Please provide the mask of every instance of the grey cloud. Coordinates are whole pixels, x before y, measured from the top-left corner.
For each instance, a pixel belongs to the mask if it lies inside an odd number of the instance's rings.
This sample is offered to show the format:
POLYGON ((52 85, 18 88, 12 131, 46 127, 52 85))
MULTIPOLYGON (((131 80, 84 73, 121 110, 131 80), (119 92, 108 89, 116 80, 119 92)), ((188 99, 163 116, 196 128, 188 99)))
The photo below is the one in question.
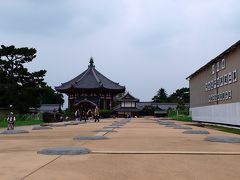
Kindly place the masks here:
POLYGON ((10 0, 1 2, 0 11, 0 19, 1 23, 0 34, 1 40, 7 45, 26 46, 38 48, 38 57, 29 67, 34 70, 41 68, 49 70, 45 79, 50 85, 55 86, 72 78, 86 69, 90 55, 94 57, 97 69, 111 79, 125 85, 134 95, 142 100, 150 100, 155 94, 158 89, 162 87, 166 88, 169 94, 178 88, 189 85, 185 78, 224 50, 239 39, 240 16, 239 8, 240 2, 236 0, 204 0, 200 1, 178 0, 160 1, 154 0, 81 0, 10 0))
POLYGON ((64 8, 64 3, 53 3, 53 1, 48 1, 51 3, 47 3, 47 1, 36 1, 23 1, 21 4, 20 1, 13 4, 1 4, 0 11, 0 19, 2 27, 0 31, 7 33, 22 34, 34 34, 39 36, 57 33, 62 31, 67 25, 72 17, 71 16, 71 10, 64 8))

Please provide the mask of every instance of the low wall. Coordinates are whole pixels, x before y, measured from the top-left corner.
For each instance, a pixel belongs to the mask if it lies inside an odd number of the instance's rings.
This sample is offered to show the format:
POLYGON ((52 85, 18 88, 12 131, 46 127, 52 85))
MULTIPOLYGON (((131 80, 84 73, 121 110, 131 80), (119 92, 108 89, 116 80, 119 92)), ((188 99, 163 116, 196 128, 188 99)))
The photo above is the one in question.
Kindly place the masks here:
POLYGON ((223 124, 236 125, 240 126, 240 102, 236 103, 220 104, 217 105, 205 106, 200 107, 190 108, 190 110, 192 114, 192 120, 194 121, 198 121, 216 123, 223 124))

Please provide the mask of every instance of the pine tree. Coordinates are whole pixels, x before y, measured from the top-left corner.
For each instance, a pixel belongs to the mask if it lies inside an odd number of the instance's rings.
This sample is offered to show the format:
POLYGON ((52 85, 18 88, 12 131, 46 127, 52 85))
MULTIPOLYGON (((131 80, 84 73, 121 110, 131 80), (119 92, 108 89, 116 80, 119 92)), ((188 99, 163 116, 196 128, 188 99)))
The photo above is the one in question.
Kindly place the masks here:
POLYGON ((15 48, 15 46, 9 46, 9 47, 2 45, 0 49, 0 107, 9 107, 11 104, 14 109, 20 112, 24 112, 28 111, 29 107, 35 107, 39 104, 41 97, 40 95, 42 91, 42 87, 46 87, 46 83, 44 81, 44 77, 46 73, 46 70, 42 70, 34 72, 29 72, 27 68, 23 65, 32 61, 36 56, 37 49, 24 47, 25 48, 15 48))

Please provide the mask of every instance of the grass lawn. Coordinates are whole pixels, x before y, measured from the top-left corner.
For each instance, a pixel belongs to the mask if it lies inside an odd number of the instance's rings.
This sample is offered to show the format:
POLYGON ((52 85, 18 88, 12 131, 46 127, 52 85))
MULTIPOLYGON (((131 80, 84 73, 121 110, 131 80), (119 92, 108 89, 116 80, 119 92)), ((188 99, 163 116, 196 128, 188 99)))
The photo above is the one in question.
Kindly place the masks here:
MULTIPOLYGON (((23 121, 25 120, 17 121, 16 119, 15 126, 33 125, 38 124, 40 124, 44 122, 41 120, 27 120, 23 121)), ((0 122, 0 128, 8 127, 7 126, 7 122, 2 120, 0 122)))
POLYGON ((181 111, 172 110, 168 111, 168 117, 173 119, 176 120, 180 121, 191 122, 192 120, 192 118, 189 112, 190 111, 181 111))
POLYGON ((205 128, 207 128, 221 131, 235 134, 239 134, 240 136, 240 129, 233 128, 229 127, 225 127, 213 125, 204 125, 205 128))

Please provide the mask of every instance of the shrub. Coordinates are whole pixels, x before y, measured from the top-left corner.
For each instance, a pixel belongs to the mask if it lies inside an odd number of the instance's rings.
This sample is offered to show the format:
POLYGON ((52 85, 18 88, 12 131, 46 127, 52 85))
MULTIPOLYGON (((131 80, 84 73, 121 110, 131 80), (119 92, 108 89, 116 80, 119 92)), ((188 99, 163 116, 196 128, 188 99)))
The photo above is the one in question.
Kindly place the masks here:
POLYGON ((102 109, 100 111, 99 109, 99 114, 101 118, 110 118, 113 112, 111 111, 113 110, 102 109))
POLYGON ((70 109, 68 108, 64 111, 64 115, 69 117, 73 117, 74 116, 74 112, 70 109))
POLYGON ((168 113, 168 117, 172 118, 176 120, 183 121, 192 121, 191 113, 190 112, 185 110, 186 111, 178 111, 178 112, 177 114, 177 110, 169 110, 168 113))
POLYGON ((58 113, 53 113, 45 112, 44 114, 43 112, 42 119, 43 117, 43 122, 46 123, 59 122, 63 120, 59 117, 64 116, 62 114, 58 113))
POLYGON ((153 116, 154 114, 155 108, 152 106, 145 106, 142 111, 141 114, 141 115, 146 116, 153 116))

